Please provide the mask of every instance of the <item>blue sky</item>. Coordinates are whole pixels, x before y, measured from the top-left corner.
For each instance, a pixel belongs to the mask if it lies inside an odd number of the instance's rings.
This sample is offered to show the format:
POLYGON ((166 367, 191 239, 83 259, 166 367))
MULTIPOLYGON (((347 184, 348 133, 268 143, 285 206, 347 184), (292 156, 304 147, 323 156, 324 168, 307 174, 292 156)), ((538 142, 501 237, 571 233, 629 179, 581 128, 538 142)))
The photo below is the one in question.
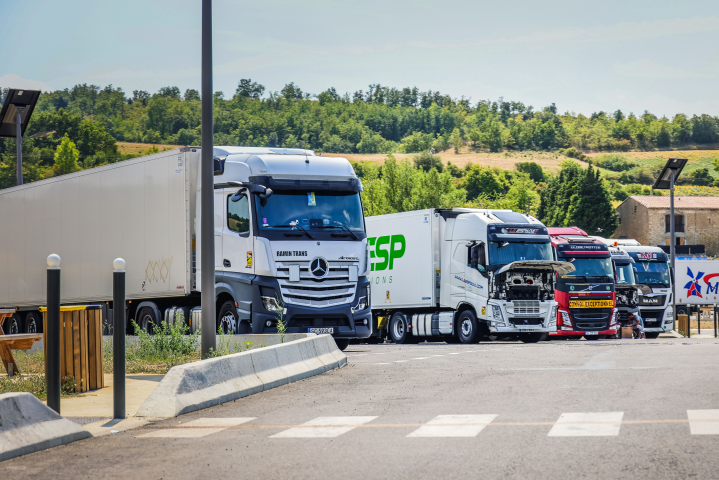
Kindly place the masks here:
MULTIPOLYGON (((554 102, 560 110, 588 114, 598 110, 642 113, 646 109, 659 116, 678 113, 719 115, 719 1, 606 1, 600 2, 545 0, 486 1, 266 0, 253 2, 214 0, 214 90, 222 90, 230 98, 240 78, 250 78, 275 91, 292 81, 308 92, 317 93, 333 85, 339 92, 365 90, 371 82, 395 87, 414 86, 478 100, 503 97, 540 108, 554 102)), ((163 86, 176 85, 183 90, 200 87, 200 0, 124 0, 120 2, 77 0, 0 0, 0 27, 5 48, 0 49, 0 85, 62 89, 78 83, 112 84, 129 92, 138 88, 154 92, 163 86)))

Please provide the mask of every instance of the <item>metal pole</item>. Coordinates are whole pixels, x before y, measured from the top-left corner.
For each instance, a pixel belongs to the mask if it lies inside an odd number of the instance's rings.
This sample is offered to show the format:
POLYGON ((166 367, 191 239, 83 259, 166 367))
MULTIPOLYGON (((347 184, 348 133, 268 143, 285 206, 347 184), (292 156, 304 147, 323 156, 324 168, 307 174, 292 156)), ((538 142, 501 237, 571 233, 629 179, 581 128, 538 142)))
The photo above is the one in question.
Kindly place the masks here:
POLYGON ((714 316, 714 330, 715 338, 717 338, 717 306, 718 305, 714 304, 714 312, 713 310, 714 316))
POLYGON ((201 346, 202 358, 206 358, 210 350, 216 348, 215 315, 215 259, 214 236, 214 217, 213 198, 214 194, 213 141, 213 108, 212 75, 212 0, 202 0, 202 93, 201 172, 201 253, 201 346))
POLYGON ((17 151, 16 170, 17 185, 23 185, 22 156, 22 139, 21 126, 22 122, 21 111, 25 107, 15 107, 19 109, 18 110, 16 122, 17 122, 16 133, 16 147, 17 151))
POLYGON ((672 169, 670 177, 670 263, 671 267, 670 272, 670 279, 672 286, 671 294, 672 298, 673 316, 674 324, 676 329, 677 315, 676 305, 675 278, 675 234, 674 201, 674 172, 672 169))
POLYGON ((698 305, 697 308, 696 313, 698 325, 698 334, 701 335, 701 305, 698 305))
POLYGON ((61 376, 60 368, 61 364, 60 339, 61 324, 60 311, 60 284, 61 274, 60 266, 61 258, 55 254, 51 254, 47 259, 47 313, 45 339, 45 354, 47 355, 46 368, 47 406, 60 414, 61 376))
POLYGON ((125 261, 121 258, 116 258, 113 263, 114 272, 113 273, 113 413, 113 418, 118 419, 122 419, 126 418, 125 364, 125 336, 126 332, 125 317, 125 261))

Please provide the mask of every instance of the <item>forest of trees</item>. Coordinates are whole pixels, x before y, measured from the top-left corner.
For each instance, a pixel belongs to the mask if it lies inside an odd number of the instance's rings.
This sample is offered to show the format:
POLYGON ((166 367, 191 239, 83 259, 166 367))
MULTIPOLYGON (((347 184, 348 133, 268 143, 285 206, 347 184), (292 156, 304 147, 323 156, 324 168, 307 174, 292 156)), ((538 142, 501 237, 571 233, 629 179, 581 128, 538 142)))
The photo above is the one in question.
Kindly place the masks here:
MULTIPOLYGON (((619 154, 609 153, 594 159, 596 165, 611 171, 612 178, 603 178, 590 166, 586 170, 575 162, 565 162, 559 175, 546 175, 538 164, 526 163, 514 172, 471 165, 464 169, 445 164, 428 152, 465 149, 480 151, 532 150, 553 151, 582 160, 588 150, 613 152, 719 142, 719 118, 706 115, 688 117, 683 114, 660 118, 650 113, 596 112, 588 116, 568 112, 560 113, 554 103, 539 110, 516 101, 455 99, 439 92, 371 85, 367 89, 341 95, 333 87, 314 95, 289 82, 281 91, 266 93, 264 85, 243 78, 230 99, 222 91, 213 94, 215 144, 311 148, 319 152, 346 153, 378 153, 390 155, 383 167, 360 164, 355 166, 367 185, 363 195, 368 215, 420 208, 464 205, 503 207, 533 213, 549 225, 579 225, 592 232, 610 232, 616 228, 611 201, 650 192, 645 186, 655 173, 638 169, 619 154), (413 161, 397 162, 391 153, 420 153, 413 161)), ((137 155, 119 153, 117 142, 138 142, 150 145, 155 144, 200 145, 201 99, 198 90, 166 86, 153 94, 138 89, 127 95, 121 88, 86 85, 41 94, 26 135, 54 129, 57 134, 23 142, 24 173, 27 182, 127 159, 137 155)), ((15 185, 15 140, 0 138, 0 189, 15 185)), ((706 168, 695 171, 688 181, 709 186, 714 180, 706 168)), ((0 89, 1 101, 8 89, 0 89)))

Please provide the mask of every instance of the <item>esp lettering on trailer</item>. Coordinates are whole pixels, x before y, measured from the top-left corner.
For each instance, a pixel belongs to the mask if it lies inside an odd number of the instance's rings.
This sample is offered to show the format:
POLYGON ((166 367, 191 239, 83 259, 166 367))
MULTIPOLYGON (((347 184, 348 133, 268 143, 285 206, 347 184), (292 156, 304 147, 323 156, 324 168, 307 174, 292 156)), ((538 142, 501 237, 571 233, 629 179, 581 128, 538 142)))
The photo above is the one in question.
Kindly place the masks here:
POLYGON ((395 260, 403 257, 406 249, 406 243, 404 235, 391 235, 376 237, 372 237, 368 238, 368 244, 373 247, 370 251, 370 259, 382 259, 382 261, 371 263, 371 271, 393 270, 395 260))

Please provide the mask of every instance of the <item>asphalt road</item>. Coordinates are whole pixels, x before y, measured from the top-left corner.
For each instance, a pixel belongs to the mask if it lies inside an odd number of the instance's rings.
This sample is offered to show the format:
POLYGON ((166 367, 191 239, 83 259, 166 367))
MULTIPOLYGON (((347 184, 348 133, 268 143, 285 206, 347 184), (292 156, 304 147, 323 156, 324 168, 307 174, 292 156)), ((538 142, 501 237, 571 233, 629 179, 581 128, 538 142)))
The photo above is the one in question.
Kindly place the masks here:
POLYGON ((530 345, 518 343, 483 343, 471 346, 442 344, 350 346, 348 367, 220 406, 137 429, 80 442, 0 463, 0 478, 28 478, 296 478, 407 478, 719 478, 719 342, 712 340, 660 339, 656 340, 556 341, 530 345))

